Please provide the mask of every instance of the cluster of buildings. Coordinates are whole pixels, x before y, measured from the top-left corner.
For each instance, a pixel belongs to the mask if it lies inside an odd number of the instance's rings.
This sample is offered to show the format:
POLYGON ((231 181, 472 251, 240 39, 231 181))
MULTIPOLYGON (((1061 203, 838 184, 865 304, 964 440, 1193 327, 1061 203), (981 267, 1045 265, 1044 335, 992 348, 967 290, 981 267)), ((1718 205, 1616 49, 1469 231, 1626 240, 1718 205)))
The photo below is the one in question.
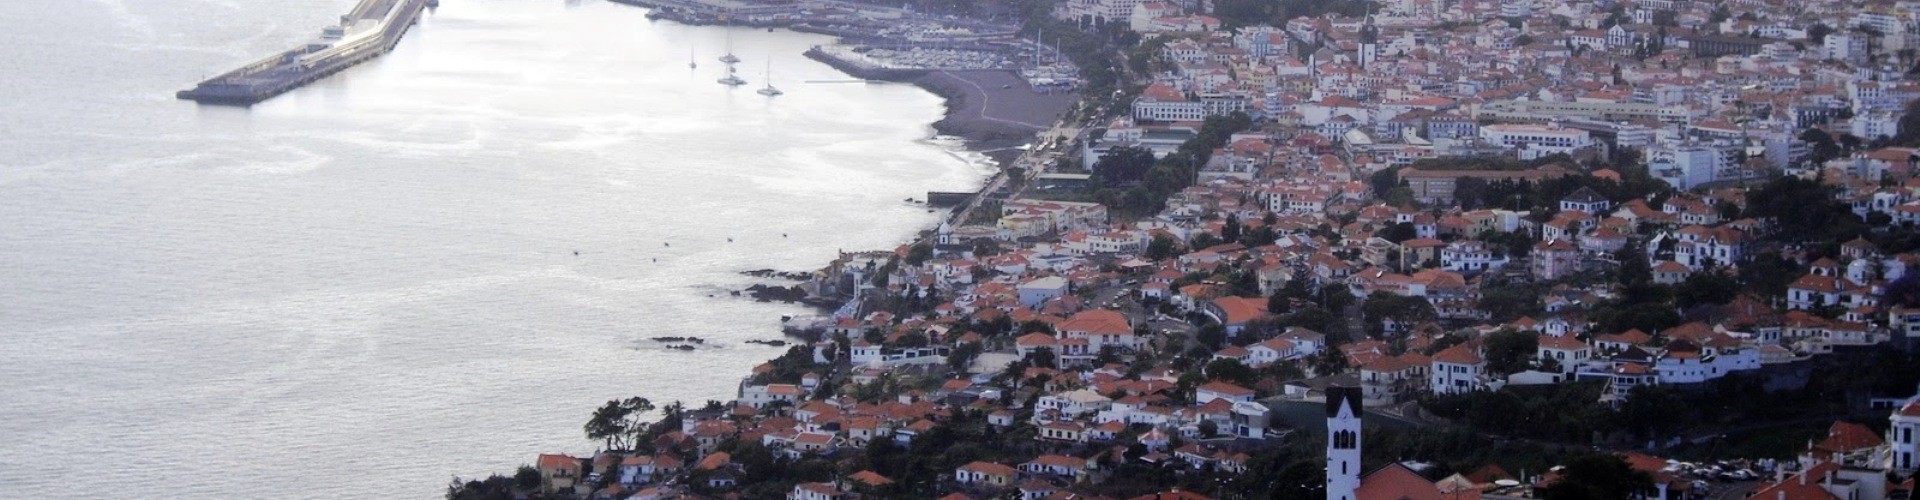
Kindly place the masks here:
MULTIPOLYGON (((1149 134, 1171 134, 1204 117, 1242 112, 1342 148, 1365 170, 1407 165, 1420 158, 1505 154, 1524 160, 1559 154, 1600 157, 1633 153, 1649 166, 1652 175, 1680 189, 1758 179, 1782 170, 1862 169, 1882 156, 1909 168, 1905 159, 1867 147, 1896 135, 1903 105, 1920 95, 1920 84, 1904 80, 1920 30, 1914 3, 1867 3, 1866 8, 1776 0, 1723 4, 1711 2, 1539 1, 1382 2, 1365 17, 1301 17, 1279 26, 1248 26, 1228 31, 1191 1, 1079 0, 1061 4, 1059 16, 1089 22, 1126 22, 1158 48, 1157 71, 1132 107, 1131 118, 1149 134), (1822 154, 1801 136, 1810 127, 1864 145, 1850 157, 1822 154)), ((1090 148, 1152 143, 1151 139, 1120 135, 1090 148)))
MULTIPOLYGON (((1197 136, 1206 118, 1245 112, 1257 126, 1231 136, 1155 217, 1118 222, 1098 203, 1014 198, 988 223, 942 224, 923 254, 908 246, 833 268, 813 285, 856 297, 826 324, 827 335, 810 346, 815 370, 794 380, 768 380, 772 365, 761 366, 729 407, 690 414, 658 447, 685 453, 584 459, 540 458, 549 484, 572 486, 584 471, 616 470, 602 491, 612 498, 668 498, 692 480, 724 490, 742 467, 715 446, 726 440, 753 441, 791 457, 818 456, 883 440, 905 445, 959 414, 979 415, 998 430, 1027 429, 1043 453, 1019 463, 974 462, 941 479, 949 498, 1076 498, 1075 486, 1104 481, 1117 465, 1132 462, 1228 473, 1245 471, 1250 451, 1287 432, 1274 408, 1304 402, 1327 404, 1329 499, 1476 498, 1553 475, 1517 479, 1496 468, 1432 482, 1399 465, 1362 475, 1358 418, 1365 406, 1522 385, 1604 381, 1603 401, 1622 402, 1636 385, 1697 385, 1738 373, 1760 374, 1844 349, 1880 346, 1920 335, 1920 312, 1881 299, 1920 257, 1855 239, 1830 256, 1783 244, 1774 221, 1740 217, 1755 191, 1741 183, 1790 175, 1822 181, 1866 224, 1920 224, 1920 190, 1912 148, 1881 147, 1920 86, 1902 78, 1920 41, 1920 2, 1887 2, 1519 0, 1387 0, 1363 17, 1320 16, 1227 31, 1194 1, 1070 0, 1056 14, 1088 25, 1124 25, 1155 49, 1154 73, 1130 108, 1082 146, 1083 163, 1098 172, 1102 158, 1121 148, 1143 148, 1163 158, 1197 136), (1669 328, 1603 331, 1595 314, 1625 287, 1590 278, 1644 265, 1653 284, 1682 286, 1701 276, 1734 277, 1763 248, 1805 270, 1779 298, 1744 292, 1669 328), (1623 172, 1579 164, 1611 164, 1623 154, 1676 192, 1621 200, 1584 186, 1548 205, 1519 210, 1462 207, 1470 184, 1621 183, 1623 172), (1286 322, 1291 311, 1331 297, 1411 299, 1432 312, 1360 319, 1365 331, 1334 335, 1286 322), (1486 296, 1491 287, 1518 284, 1544 289, 1536 309, 1509 319, 1486 296), (1516 332, 1537 341, 1518 370, 1495 371, 1487 339, 1516 332), (1533 163, 1522 169, 1447 169, 1416 166, 1423 159, 1487 156, 1533 163), (1387 204, 1372 179, 1389 168, 1409 199, 1387 204), (1201 367, 1233 360, 1255 375, 1230 381, 1201 367), (1222 335, 1197 364, 1190 353, 1212 327, 1222 335), (954 371, 949 358, 971 344, 983 353, 954 371), (888 301, 926 304, 908 312, 871 306, 888 301), (894 390, 877 398, 850 395, 881 384, 894 390), (1833 155, 1822 139, 1860 142, 1833 155)), ((1912 475, 1920 404, 1903 401, 1885 438, 1853 440, 1762 487, 1756 498, 1885 498, 1885 472, 1912 475), (1880 466, 1881 484, 1846 471, 1880 466)), ((789 499, 849 499, 894 480, 867 470, 839 482, 798 484, 789 499)), ((1628 461, 1659 479, 1657 499, 1681 488, 1664 461, 1636 455, 1628 461)))

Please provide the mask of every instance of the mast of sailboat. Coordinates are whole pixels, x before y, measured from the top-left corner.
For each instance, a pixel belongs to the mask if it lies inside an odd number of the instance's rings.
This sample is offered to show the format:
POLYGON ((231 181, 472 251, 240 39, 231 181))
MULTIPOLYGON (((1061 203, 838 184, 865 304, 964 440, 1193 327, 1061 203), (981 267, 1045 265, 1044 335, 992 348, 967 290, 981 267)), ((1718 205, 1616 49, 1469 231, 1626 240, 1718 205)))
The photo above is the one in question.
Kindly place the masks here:
POLYGON ((727 49, 725 54, 719 59, 724 63, 731 65, 739 62, 740 60, 732 53, 731 38, 731 31, 730 26, 726 26, 726 45, 727 49))

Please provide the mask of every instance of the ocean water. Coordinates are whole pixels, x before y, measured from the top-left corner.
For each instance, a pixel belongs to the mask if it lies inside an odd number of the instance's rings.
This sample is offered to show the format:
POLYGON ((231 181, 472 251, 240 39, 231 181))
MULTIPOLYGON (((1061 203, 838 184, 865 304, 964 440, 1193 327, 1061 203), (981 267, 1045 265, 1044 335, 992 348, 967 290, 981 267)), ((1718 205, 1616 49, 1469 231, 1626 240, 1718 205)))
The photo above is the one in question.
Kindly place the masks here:
POLYGON ((942 109, 939 99, 911 86, 829 83, 847 77, 799 55, 823 36, 648 22, 640 9, 592 0, 445 0, 389 55, 249 109, 198 106, 171 95, 205 77, 307 40, 351 6, 350 0, 84 0, 0 2, 0 176, 0 498, 58 498, 106 491, 160 498, 432 498, 451 477, 510 471, 542 452, 592 452, 580 429, 593 407, 608 399, 642 395, 657 401, 727 399, 749 367, 781 351, 742 341, 777 337, 778 317, 808 310, 735 298, 726 292, 753 283, 741 270, 812 270, 844 250, 892 248, 937 219, 904 198, 977 186, 991 167, 925 140, 942 109), (730 43, 750 87, 721 87, 717 58, 730 43), (715 345, 693 352, 669 351, 648 337, 700 335, 715 345), (784 97, 756 96, 769 67, 784 97))

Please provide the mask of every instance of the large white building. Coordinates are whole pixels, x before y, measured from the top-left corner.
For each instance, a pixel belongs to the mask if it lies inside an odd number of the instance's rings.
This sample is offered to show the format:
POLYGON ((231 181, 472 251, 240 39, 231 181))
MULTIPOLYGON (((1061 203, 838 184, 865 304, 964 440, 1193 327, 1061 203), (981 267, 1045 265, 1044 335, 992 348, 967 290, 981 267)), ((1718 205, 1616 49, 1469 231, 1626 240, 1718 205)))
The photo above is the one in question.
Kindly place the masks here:
POLYGON ((1664 106, 1653 103, 1625 102, 1555 101, 1507 100, 1489 102, 1477 108, 1475 118, 1524 120, 1544 120, 1577 118, 1613 122, 1649 119, 1672 124, 1682 124, 1690 122, 1696 112, 1692 108, 1684 106, 1664 106))
POLYGON ((1166 85, 1156 84, 1146 88, 1133 104, 1133 116, 1135 120, 1164 122, 1181 121, 1202 121, 1207 115, 1208 109, 1206 103, 1188 97, 1178 90, 1166 85))
POLYGON ((1590 135, 1586 130, 1527 124, 1499 124, 1480 127, 1481 138, 1490 143, 1517 150, 1521 159, 1532 159, 1553 154, 1570 153, 1593 145, 1590 135))
POLYGON ((1825 59, 1843 61, 1853 61, 1865 57, 1867 53, 1867 38, 1863 35, 1841 32, 1835 32, 1826 36, 1823 42, 1821 54, 1825 59))
POLYGON ((1121 23, 1130 25, 1134 10, 1145 0, 1071 0, 1057 8, 1055 17, 1078 23, 1095 24, 1121 23))
POLYGON ((1898 133, 1898 117, 1895 113, 1887 111, 1874 111, 1854 116, 1849 122, 1849 129, 1853 136, 1869 139, 1873 139, 1885 137, 1891 137, 1898 133))
POLYGON ((1703 144, 1668 143, 1649 148, 1648 161, 1649 172, 1655 177, 1681 190, 1685 190, 1716 180, 1717 174, 1725 165, 1728 151, 1703 144))

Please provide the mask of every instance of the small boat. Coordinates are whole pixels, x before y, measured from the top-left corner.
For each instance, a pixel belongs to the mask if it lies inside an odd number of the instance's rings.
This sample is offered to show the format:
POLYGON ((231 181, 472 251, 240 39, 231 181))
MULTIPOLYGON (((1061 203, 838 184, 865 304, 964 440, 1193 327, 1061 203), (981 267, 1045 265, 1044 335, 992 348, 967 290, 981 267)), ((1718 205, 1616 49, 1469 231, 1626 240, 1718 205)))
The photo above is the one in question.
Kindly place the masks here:
POLYGON ((689 69, 697 69, 697 63, 695 59, 694 50, 690 47, 690 52, 689 69))
POLYGON ((740 62, 740 59, 731 52, 731 31, 729 30, 727 34, 727 52, 717 60, 730 65, 740 62))
POLYGON ((719 83, 730 86, 738 86, 745 85, 747 82, 736 75, 733 67, 729 65, 726 76, 719 79, 716 81, 719 83))
POLYGON ((766 86, 756 91, 758 94, 769 97, 781 95, 784 93, 771 84, 770 67, 770 60, 769 60, 766 73, 767 81, 766 86))

